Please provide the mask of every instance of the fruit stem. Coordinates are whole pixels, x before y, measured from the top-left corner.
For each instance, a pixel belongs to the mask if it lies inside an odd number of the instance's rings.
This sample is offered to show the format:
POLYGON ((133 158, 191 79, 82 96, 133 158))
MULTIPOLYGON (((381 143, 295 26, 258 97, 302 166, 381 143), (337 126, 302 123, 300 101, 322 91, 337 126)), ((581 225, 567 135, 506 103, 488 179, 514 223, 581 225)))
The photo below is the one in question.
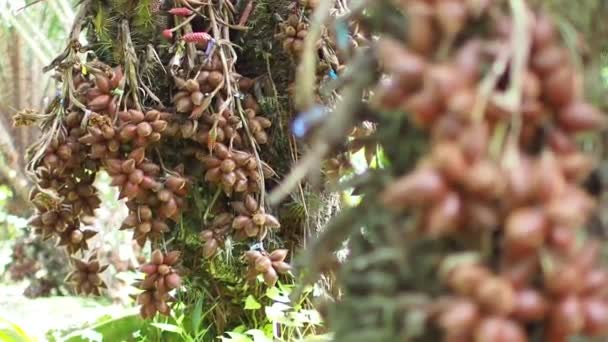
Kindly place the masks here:
POLYGON ((208 217, 219 196, 222 190, 221 188, 218 188, 215 193, 211 201, 207 207, 203 216, 203 221, 205 225, 208 223, 208 217))

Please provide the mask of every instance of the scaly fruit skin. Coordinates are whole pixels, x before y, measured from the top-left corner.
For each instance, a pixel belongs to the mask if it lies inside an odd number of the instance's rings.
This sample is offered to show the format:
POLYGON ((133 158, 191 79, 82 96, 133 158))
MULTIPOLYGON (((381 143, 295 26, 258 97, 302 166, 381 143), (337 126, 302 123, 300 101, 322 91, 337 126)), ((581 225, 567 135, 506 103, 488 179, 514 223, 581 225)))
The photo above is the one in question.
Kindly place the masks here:
POLYGON ((157 312, 167 316, 170 314, 171 310, 168 303, 174 301, 173 297, 170 294, 171 291, 180 287, 182 283, 182 279, 174 267, 180 260, 181 252, 177 251, 172 251, 164 254, 159 250, 154 250, 151 256, 151 261, 140 266, 140 271, 145 274, 145 278, 137 283, 137 287, 144 291, 137 296, 137 303, 141 305, 140 312, 143 318, 153 318, 157 312))
POLYGON ((259 191, 259 182, 266 178, 271 177, 272 172, 267 165, 262 164, 262 174, 260 174, 260 166, 257 162, 255 156, 249 153, 233 149, 229 149, 226 145, 217 142, 214 147, 211 154, 201 151, 197 152, 196 156, 203 164, 206 171, 204 176, 205 180, 220 187, 226 195, 239 194, 247 195, 259 191))
POLYGON ((232 227, 233 215, 229 213, 223 213, 216 216, 207 229, 200 232, 199 237, 204 242, 203 249, 203 256, 206 258, 211 258, 217 255, 223 245, 226 238, 232 227))
POLYGON ((245 253, 245 258, 249 265, 249 269, 248 278, 253 279, 259 274, 263 275, 264 282, 267 286, 271 287, 275 285, 278 280, 279 274, 286 274, 291 270, 291 266, 284 261, 289 251, 285 249, 279 249, 270 253, 251 250, 245 253))
MULTIPOLYGON (((243 130, 244 125, 239 115, 234 110, 226 109, 222 104, 221 100, 218 105, 213 105, 214 98, 208 94, 224 86, 226 82, 221 67, 217 61, 211 63, 207 70, 202 70, 196 79, 187 79, 175 78, 178 91, 173 97, 177 113, 188 115, 188 119, 177 127, 170 130, 172 134, 178 135, 185 139, 191 139, 212 150, 217 142, 242 148, 246 142, 243 130)), ((272 122, 267 118, 260 115, 259 105, 251 93, 253 80, 240 76, 238 83, 239 90, 246 94, 243 100, 244 114, 248 130, 257 144, 263 145, 269 142, 268 129, 272 126, 272 122)))
POLYGON ((238 215, 234 219, 232 222, 232 227, 235 231, 236 238, 258 237, 260 239, 264 239, 270 229, 276 229, 280 228, 280 222, 272 215, 265 213, 264 208, 261 208, 256 200, 250 195, 246 195, 242 201, 238 201, 232 202, 232 207, 238 215))
POLYGON ((92 256, 87 260, 83 260, 72 258, 75 268, 75 270, 68 275, 66 279, 71 282, 74 286, 76 293, 84 295, 93 295, 100 296, 102 288, 107 288, 100 276, 100 273, 104 272, 109 265, 100 266, 99 262, 96 257, 92 256))

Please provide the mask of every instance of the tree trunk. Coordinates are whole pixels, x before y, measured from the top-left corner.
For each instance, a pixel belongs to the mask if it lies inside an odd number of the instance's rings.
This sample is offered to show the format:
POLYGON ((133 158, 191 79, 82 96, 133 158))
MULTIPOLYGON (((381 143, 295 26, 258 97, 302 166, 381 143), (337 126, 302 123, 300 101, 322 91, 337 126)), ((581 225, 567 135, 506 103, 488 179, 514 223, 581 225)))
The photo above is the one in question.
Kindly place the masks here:
POLYGON ((27 147, 36 139, 32 129, 17 128, 13 126, 12 116, 17 109, 27 108, 34 109, 39 108, 39 97, 34 95, 40 86, 36 85, 28 87, 33 79, 39 75, 40 71, 31 69, 35 64, 32 57, 27 55, 23 41, 15 30, 8 30, 4 33, 9 37, 3 37, 0 49, 5 53, 7 65, 3 66, 6 71, 1 73, 2 77, 0 86, 0 90, 4 96, 0 100, 0 150, 3 159, 0 163, 0 179, 11 188, 14 193, 14 200, 11 204, 10 212, 19 215, 25 215, 28 211, 27 205, 29 190, 29 184, 22 171, 25 166, 25 154, 27 147))

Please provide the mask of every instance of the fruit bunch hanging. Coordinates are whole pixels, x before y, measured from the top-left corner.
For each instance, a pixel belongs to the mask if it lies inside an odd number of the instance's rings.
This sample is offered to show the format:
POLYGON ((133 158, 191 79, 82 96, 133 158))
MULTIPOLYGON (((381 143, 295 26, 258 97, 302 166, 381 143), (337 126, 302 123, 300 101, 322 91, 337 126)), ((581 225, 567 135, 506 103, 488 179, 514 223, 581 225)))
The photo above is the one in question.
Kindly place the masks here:
MULTIPOLYGON (((499 341, 564 341, 573 336, 606 336, 608 332, 608 302, 604 290, 608 275, 600 260, 600 248, 585 228, 598 203, 585 185, 598 163, 580 149, 576 137, 606 128, 606 116, 585 98, 581 55, 568 44, 550 13, 530 9, 524 1, 408 1, 366 5, 367 13, 357 16, 362 25, 379 37, 369 45, 381 70, 358 70, 358 74, 344 80, 343 97, 367 76, 372 89, 370 101, 344 97, 342 101, 370 114, 378 131, 362 140, 382 150, 387 166, 384 170, 368 170, 366 174, 349 182, 364 199, 354 210, 346 210, 332 222, 308 255, 307 261, 322 271, 341 238, 349 237, 349 259, 340 266, 339 282, 345 293, 328 314, 330 327, 336 331, 336 341, 390 340, 499 341), (422 150, 409 147, 421 133, 424 137, 422 150), (374 23, 384 16, 395 25, 379 26, 374 23)), ((353 125, 362 124, 357 112, 342 113, 339 101, 334 115, 350 115, 353 125)), ((345 67, 354 66, 363 57, 355 55, 345 67)), ((579 48, 585 41, 568 42, 579 48)), ((340 26, 340 18, 330 22, 340 26)))
MULTIPOLYGON (((246 19, 247 7, 237 9, 231 2, 207 3, 145 1, 140 4, 104 4, 86 1, 81 4, 67 48, 47 69, 53 69, 60 86, 57 96, 43 114, 23 112, 14 119, 18 125, 38 123, 43 134, 29 151, 28 173, 36 183, 30 197, 37 210, 30 222, 36 233, 46 238, 55 238, 72 255, 82 255, 83 259, 74 258, 75 272, 68 278, 82 294, 99 294, 104 285, 99 276, 105 269, 89 251, 87 241, 97 232, 81 228, 81 222, 93 215, 100 202, 94 182, 98 172, 106 172, 130 211, 120 229, 131 231, 134 240, 142 247, 149 243, 153 250, 150 262, 142 265, 143 278, 135 284, 142 292, 136 297, 143 317, 151 318, 158 312, 168 316, 175 289, 181 288, 184 276, 207 271, 214 287, 229 292, 230 288, 212 275, 213 265, 224 263, 225 254, 242 253, 230 271, 240 277, 237 283, 255 282, 258 274, 266 286, 274 286, 281 275, 288 275, 291 269, 286 260, 288 249, 274 249, 281 246, 280 221, 265 201, 267 182, 278 177, 272 166, 261 159, 263 155, 269 155, 273 141, 270 131, 278 120, 263 110, 255 91, 256 80, 236 72, 237 53, 231 41, 237 33, 230 29, 246 19), (78 34, 88 26, 89 50, 77 43, 78 34), (120 38, 115 43, 108 40, 108 31, 120 38), (231 251, 222 253, 228 243, 231 251), (234 17, 237 10, 241 12, 241 18, 234 17)), ((222 292, 210 301, 221 301, 222 292)))

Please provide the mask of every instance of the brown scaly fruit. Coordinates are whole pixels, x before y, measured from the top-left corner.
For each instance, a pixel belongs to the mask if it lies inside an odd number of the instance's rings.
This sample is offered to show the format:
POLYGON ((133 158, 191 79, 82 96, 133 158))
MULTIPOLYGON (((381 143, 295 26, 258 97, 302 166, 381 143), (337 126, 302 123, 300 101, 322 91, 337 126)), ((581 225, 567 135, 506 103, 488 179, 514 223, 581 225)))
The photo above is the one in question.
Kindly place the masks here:
POLYGON ((120 140, 122 144, 132 143, 136 146, 145 146, 157 142, 161 139, 162 135, 168 124, 162 117, 161 112, 155 110, 151 110, 145 113, 135 110, 129 110, 117 113, 122 124, 118 130, 119 141, 120 140))
POLYGON ((256 238, 263 240, 267 234, 269 229, 276 229, 280 228, 280 224, 276 217, 265 212, 265 209, 260 207, 258 203, 252 195, 248 194, 240 201, 236 201, 231 203, 237 215, 232 222, 232 227, 235 231, 235 236, 238 238, 256 238))
POLYGON ((245 258, 249 265, 249 269, 247 277, 249 279, 254 279, 258 274, 262 274, 265 284, 270 287, 274 286, 278 280, 278 274, 283 274, 287 273, 291 270, 291 266, 284 261, 289 250, 283 249, 278 249, 269 254, 264 251, 249 251, 245 253, 245 258))
POLYGON ((106 113, 112 116, 116 115, 117 107, 117 97, 114 92, 120 85, 123 79, 122 68, 119 66, 112 70, 97 72, 94 75, 95 86, 86 91, 86 102, 85 104, 89 110, 99 113, 106 113))
POLYGON ((158 312, 164 315, 169 315, 171 310, 168 303, 174 300, 169 294, 170 291, 181 286, 182 279, 173 267, 179 262, 180 255, 180 251, 172 251, 164 254, 159 250, 155 250, 152 254, 150 262, 143 264, 139 269, 145 274, 145 278, 135 285, 144 291, 137 296, 137 302, 141 305, 140 312, 143 318, 151 318, 158 312))
POLYGON ((97 232, 93 230, 87 229, 79 229, 80 222, 76 222, 72 225, 68 226, 66 230, 58 234, 59 237, 58 246, 65 246, 69 254, 74 254, 80 251, 84 251, 88 250, 87 240, 88 240, 97 234, 97 232))
POLYGON ((261 167, 254 156, 246 152, 228 148, 223 144, 217 143, 213 149, 213 153, 210 155, 202 151, 197 152, 196 157, 201 161, 207 170, 205 174, 205 180, 221 187, 226 194, 230 195, 234 193, 254 193, 259 191, 259 182, 264 178, 272 176, 273 172, 268 165, 262 162, 261 167), (261 171, 264 175, 259 175, 261 171))
POLYGON ((74 284, 75 289, 78 294, 89 295, 100 295, 100 289, 107 287, 99 275, 107 269, 108 265, 100 266, 99 262, 95 256, 91 256, 87 260, 83 260, 72 258, 75 268, 73 272, 68 275, 66 279, 74 284))
POLYGON ((200 232, 199 237, 204 242, 203 247, 203 256, 206 258, 211 258, 216 255, 224 243, 225 237, 232 229, 231 225, 233 221, 234 217, 231 213, 222 213, 217 215, 210 224, 208 228, 200 232))

